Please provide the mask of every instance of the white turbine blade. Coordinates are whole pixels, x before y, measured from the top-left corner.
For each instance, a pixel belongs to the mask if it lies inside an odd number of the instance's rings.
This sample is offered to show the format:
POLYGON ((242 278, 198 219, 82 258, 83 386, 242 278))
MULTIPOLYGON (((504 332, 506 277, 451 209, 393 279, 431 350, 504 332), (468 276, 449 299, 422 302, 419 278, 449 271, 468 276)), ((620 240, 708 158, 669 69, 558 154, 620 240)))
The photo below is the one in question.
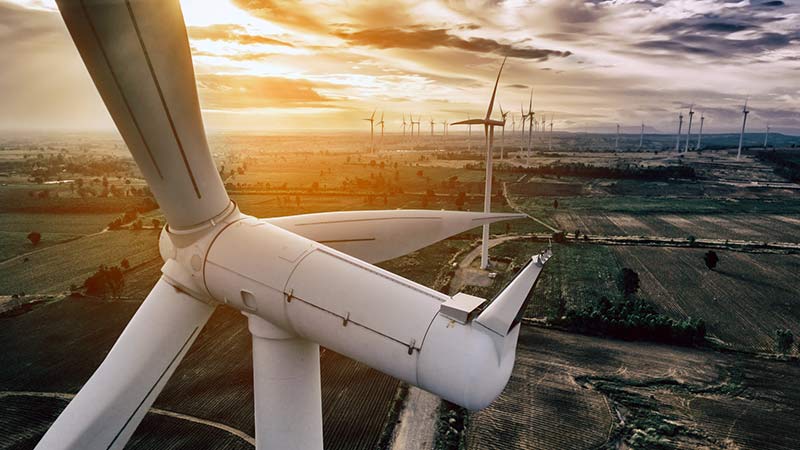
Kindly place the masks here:
POLYGON ((211 219, 224 211, 230 202, 208 148, 198 101, 191 55, 179 1, 151 1, 58 0, 60 11, 84 62, 105 104, 172 228, 190 227, 211 219))
POLYGON ((452 125, 472 125, 483 124, 488 123, 483 119, 471 119, 469 120, 461 121, 450 124, 452 125))
POLYGON ((524 218, 522 214, 448 211, 414 210, 387 210, 383 211, 352 211, 319 213, 264 219, 269 223, 342 252, 370 263, 376 263, 402 256, 465 231, 487 224, 508 220, 524 218))
POLYGON ((123 448, 213 312, 214 307, 197 300, 177 289, 162 278, 157 283, 135 314, 101 365, 50 428, 36 447, 41 450, 101 450, 123 448))
POLYGON ((498 72, 492 95, 490 101, 485 119, 488 120, 492 117, 491 116, 496 95, 496 93, 499 81, 504 65, 506 61, 505 57, 498 72))
POLYGON ((515 279, 511 282, 477 318, 476 322, 503 336, 507 335, 522 316, 533 286, 551 253, 549 252, 534 256, 515 279))

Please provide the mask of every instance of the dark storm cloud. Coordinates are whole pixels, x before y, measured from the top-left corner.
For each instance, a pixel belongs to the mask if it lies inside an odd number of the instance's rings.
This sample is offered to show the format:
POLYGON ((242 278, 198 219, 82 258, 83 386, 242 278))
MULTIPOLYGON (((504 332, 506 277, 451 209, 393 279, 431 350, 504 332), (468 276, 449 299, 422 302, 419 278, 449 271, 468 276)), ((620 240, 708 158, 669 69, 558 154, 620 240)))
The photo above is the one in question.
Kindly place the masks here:
POLYGON ((505 56, 543 61, 551 57, 568 57, 572 52, 519 46, 512 44, 502 43, 492 39, 475 37, 465 38, 450 34, 448 30, 439 28, 428 28, 420 26, 415 26, 404 29, 398 28, 381 28, 365 29, 357 31, 337 31, 333 34, 345 40, 352 45, 357 45, 385 49, 397 48, 406 49, 432 49, 438 47, 446 47, 481 53, 493 53, 505 56))
POLYGON ((692 17, 661 24, 648 31, 662 37, 633 44, 640 49, 660 50, 665 52, 708 56, 714 58, 728 58, 734 56, 756 56, 763 53, 796 45, 800 39, 800 33, 797 26, 787 28, 783 22, 788 16, 775 14, 775 8, 785 8, 784 2, 764 2, 745 8, 721 8, 719 12, 707 14, 698 14, 692 17), (769 13, 763 12, 770 9, 769 13))

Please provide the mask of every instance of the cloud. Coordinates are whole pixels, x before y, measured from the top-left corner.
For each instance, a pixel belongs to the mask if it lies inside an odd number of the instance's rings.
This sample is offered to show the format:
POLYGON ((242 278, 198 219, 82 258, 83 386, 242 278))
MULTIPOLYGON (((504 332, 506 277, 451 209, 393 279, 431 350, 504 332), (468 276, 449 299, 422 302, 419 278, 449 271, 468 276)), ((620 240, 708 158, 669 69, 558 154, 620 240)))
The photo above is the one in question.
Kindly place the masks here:
POLYGON ((481 53, 494 53, 505 56, 543 61, 551 57, 568 57, 572 52, 518 46, 511 44, 502 43, 492 39, 475 37, 465 38, 450 34, 448 30, 440 28, 428 28, 421 26, 415 26, 405 29, 389 27, 381 28, 364 29, 357 31, 335 31, 335 35, 345 40, 350 44, 385 49, 399 48, 406 49, 432 49, 438 47, 446 47, 481 53))
POLYGON ((315 90, 318 86, 307 80, 276 77, 266 77, 246 75, 205 74, 198 76, 198 86, 201 103, 204 108, 215 109, 279 108, 297 107, 332 106, 326 104, 330 99, 323 96, 315 90))
POLYGON ((255 16, 268 21, 285 25, 292 28, 319 33, 325 32, 327 26, 316 17, 308 12, 310 7, 299 3, 287 0, 233 0, 234 4, 255 16))
POLYGON ((235 42, 246 45, 253 44, 275 45, 293 47, 293 44, 280 40, 260 35, 248 34, 243 26, 230 24, 217 24, 212 26, 199 27, 195 26, 187 28, 188 32, 190 38, 199 40, 228 41, 235 42))

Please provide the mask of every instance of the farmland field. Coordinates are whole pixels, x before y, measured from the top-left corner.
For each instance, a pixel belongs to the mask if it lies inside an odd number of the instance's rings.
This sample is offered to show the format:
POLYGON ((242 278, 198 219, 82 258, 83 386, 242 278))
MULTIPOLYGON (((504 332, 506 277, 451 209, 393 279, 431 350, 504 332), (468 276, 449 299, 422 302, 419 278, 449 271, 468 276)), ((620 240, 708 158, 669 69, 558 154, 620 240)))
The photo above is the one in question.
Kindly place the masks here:
POLYGON ((25 258, 12 260, 0 263, 0 268, 4 275, 0 281, 0 293, 8 295, 23 292, 30 294, 59 293, 69 289, 71 284, 79 285, 101 265, 117 265, 123 259, 127 258, 132 267, 159 258, 157 245, 158 232, 150 230, 134 231, 120 230, 93 235, 58 245, 49 247, 31 254, 25 258))
MULTIPOLYGON (((64 300, 46 305, 21 316, 0 319, 0 353, 9 361, 26 360, 26 364, 3 364, 0 368, 0 391, 30 391, 64 393, 75 393, 99 364, 137 307, 138 301, 108 301, 79 298, 64 300)), ((157 400, 153 407, 223 424, 253 435, 252 375, 250 338, 244 317, 233 309, 219 307, 157 400)), ((321 354, 324 432, 326 449, 374 449, 383 429, 392 400, 399 385, 398 381, 326 349, 321 354)), ((50 399, 6 397, 0 397, 0 448, 30 449, 67 402, 50 399), (16 427, 21 419, 29 426, 16 427)), ((158 448, 190 448, 201 436, 230 449, 247 448, 228 435, 210 427, 150 414, 127 448, 145 449, 158 448), (163 433, 172 437, 165 441, 153 439, 163 433)))
POLYGON ((800 434, 796 433, 800 412, 796 405, 800 397, 800 386, 790 381, 800 376, 800 368, 797 364, 757 359, 708 351, 595 338, 536 328, 523 327, 514 371, 510 383, 500 398, 487 409, 471 414, 467 442, 468 449, 566 449, 617 448, 636 442, 638 448, 789 449, 800 447, 800 434))
POLYGON ((635 247, 614 247, 614 252, 621 264, 637 271, 641 278, 643 295, 673 317, 682 318, 688 316, 705 319, 710 333, 733 347, 755 351, 768 352, 774 349, 775 329, 786 328, 800 335, 800 299, 797 282, 800 271, 800 255, 770 255, 719 251, 720 263, 715 271, 708 270, 703 262, 704 250, 690 249, 635 247))

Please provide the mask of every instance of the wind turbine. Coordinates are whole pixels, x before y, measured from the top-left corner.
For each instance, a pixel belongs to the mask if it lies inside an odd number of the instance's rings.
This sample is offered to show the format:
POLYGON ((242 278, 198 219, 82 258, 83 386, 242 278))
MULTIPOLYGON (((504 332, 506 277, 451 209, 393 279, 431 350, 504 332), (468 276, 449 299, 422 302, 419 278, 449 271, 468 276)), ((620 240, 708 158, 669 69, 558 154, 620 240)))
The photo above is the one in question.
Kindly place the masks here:
POLYGON ((684 117, 682 111, 679 114, 679 124, 677 136, 676 148, 676 152, 680 153, 681 130, 682 130, 683 119, 684 117))
POLYGON ((370 123, 370 148, 371 152, 374 152, 374 118, 376 111, 375 109, 370 117, 362 120, 369 121, 370 123))
POLYGON ((643 122, 642 121, 640 135, 640 140, 639 144, 638 149, 641 150, 643 146, 643 136, 645 128, 645 126, 643 122))
POLYGON ((406 133, 406 129, 407 123, 405 118, 405 114, 403 114, 403 119, 402 123, 403 131, 403 136, 404 138, 406 133))
POLYGON ((690 107, 689 114, 689 120, 687 130, 687 137, 685 145, 685 152, 688 152, 690 148, 691 132, 692 124, 693 120, 693 116, 695 113, 693 110, 693 103, 690 107))
MULTIPOLYGON (((502 127, 501 134, 501 146, 500 161, 504 160, 504 139, 505 125, 502 127)), ((503 105, 499 104, 500 112, 501 112, 502 122, 505 124, 506 122, 506 118, 510 111, 503 111, 502 106, 503 105)))
MULTIPOLYGON (((472 127, 471 123, 468 127, 468 152, 471 152, 471 125, 472 127)), ((468 121, 472 120, 471 119, 470 115, 468 113, 468 121)), ((456 124, 458 123, 453 123, 456 124)))
POLYGON ((770 132, 771 128, 769 124, 770 123, 767 123, 766 128, 764 143, 764 150, 766 150, 767 149, 768 139, 770 132))
POLYGON ((384 118, 384 112, 382 112, 380 120, 378 123, 379 126, 380 124, 381 130, 381 144, 382 144, 384 136, 384 123, 385 125, 384 118))
POLYGON ((533 89, 531 89, 530 97, 529 102, 529 111, 528 115, 529 119, 529 131, 527 152, 527 156, 528 164, 530 163, 530 159, 532 147, 532 138, 533 124, 535 116, 535 112, 533 112, 532 107, 532 101, 533 89))
MULTIPOLYGON (((484 200, 484 213, 489 214, 491 210, 491 203, 493 164, 493 134, 495 126, 504 126, 506 122, 494 120, 491 117, 498 84, 506 59, 504 58, 498 73, 486 114, 485 119, 469 119, 464 121, 453 123, 453 125, 467 125, 480 124, 484 125, 486 144, 486 180, 484 200)), ((489 224, 483 225, 482 235, 481 268, 488 269, 488 254, 489 224)))
POLYGON ((430 121, 430 129, 431 137, 435 136, 434 135, 434 130, 435 122, 433 118, 431 116, 430 121))
POLYGON ((417 127, 417 137, 420 137, 421 135, 421 115, 420 115, 415 123, 416 123, 417 127))
POLYGON ((618 124, 616 124, 616 131, 615 148, 615 152, 617 152, 619 148, 619 143, 620 129, 620 125, 618 124))
POLYGON ((742 130, 740 134, 739 147, 738 145, 737 158, 735 159, 740 160, 741 152, 743 144, 743 137, 745 132, 746 124, 747 117, 750 111, 747 108, 748 99, 747 98, 742 109, 743 115, 743 119, 742 130))
POLYGON ((550 128, 549 139, 549 152, 552 152, 552 144, 553 132, 554 118, 554 114, 555 113, 551 114, 550 128))
POLYGON ((209 150, 201 116, 189 44, 178 0, 125 2, 57 0, 61 14, 98 91, 168 222, 159 238, 163 274, 96 371, 44 435, 37 450, 122 450, 217 306, 233 307, 247 315, 253 350, 256 449, 317 450, 322 448, 322 419, 319 356, 319 344, 469 409, 482 409, 500 395, 510 376, 526 298, 550 254, 537 254, 481 313, 478 308, 485 300, 462 294, 450 297, 374 266, 375 262, 394 258, 475 226, 521 215, 431 211, 374 211, 322 213, 260 220, 242 213, 228 197, 209 150))
POLYGON ((704 113, 701 112, 700 125, 700 126, 697 143, 696 148, 697 151, 701 150, 701 138, 702 140, 704 122, 705 118, 704 117, 704 113))
POLYGON ((443 126, 442 142, 446 141, 447 131, 448 126, 448 122, 446 120, 441 122, 441 123, 443 126))
POLYGON ((521 131, 520 148, 520 152, 522 152, 524 148, 525 125, 527 119, 527 115, 524 111, 524 108, 522 102, 520 103, 521 123, 521 131))

